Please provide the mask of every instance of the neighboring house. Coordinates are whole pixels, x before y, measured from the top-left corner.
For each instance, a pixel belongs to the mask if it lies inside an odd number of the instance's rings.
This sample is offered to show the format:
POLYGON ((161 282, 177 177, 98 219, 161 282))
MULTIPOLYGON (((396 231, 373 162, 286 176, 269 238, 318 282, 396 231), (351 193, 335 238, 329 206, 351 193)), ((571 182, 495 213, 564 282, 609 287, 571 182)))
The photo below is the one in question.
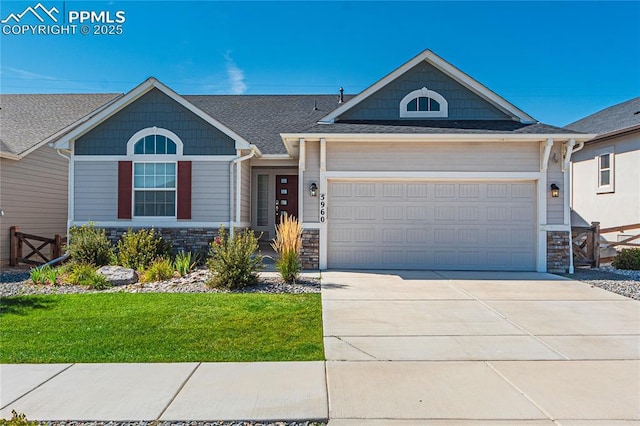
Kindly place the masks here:
POLYGON ((69 224, 98 223, 114 240, 128 228, 153 226, 180 248, 204 250, 219 226, 250 227, 272 239, 277 218, 284 212, 300 217, 303 225, 303 261, 306 268, 426 269, 564 271, 571 269, 568 165, 573 147, 595 136, 544 125, 427 49, 356 96, 311 95, 291 96, 181 96, 152 77, 59 137, 53 146, 70 159, 69 224), (553 197, 550 185, 560 189, 553 197))
MULTIPOLYGON (((611 228, 640 223, 640 96, 628 101, 612 106, 568 125, 567 128, 581 132, 597 134, 596 137, 586 142, 584 148, 572 155, 572 199, 571 203, 577 223, 600 222, 601 228, 611 228)), ((604 237, 609 241, 621 241, 631 236, 640 234, 639 228, 610 233, 604 237)))
POLYGON ((118 96, 113 94, 99 94, 95 95, 0 95, 0 264, 5 264, 9 261, 10 243, 10 226, 19 226, 21 232, 52 238, 56 234, 65 235, 67 227, 67 208, 68 162, 47 145, 61 136, 64 132, 90 114, 118 96))

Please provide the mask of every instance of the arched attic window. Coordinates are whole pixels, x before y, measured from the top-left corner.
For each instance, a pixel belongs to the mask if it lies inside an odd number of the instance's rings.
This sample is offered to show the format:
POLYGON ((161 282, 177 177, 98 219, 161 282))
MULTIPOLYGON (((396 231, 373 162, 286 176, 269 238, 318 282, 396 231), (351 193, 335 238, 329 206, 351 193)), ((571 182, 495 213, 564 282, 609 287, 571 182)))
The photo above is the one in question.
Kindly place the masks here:
POLYGON ((118 170, 118 219, 147 218, 162 218, 191 219, 191 161, 180 161, 183 153, 183 143, 176 134, 166 129, 151 127, 139 131, 130 138, 127 144, 127 155, 133 161, 119 161, 118 170))
POLYGON ((436 92, 425 87, 413 91, 406 95, 400 102, 399 112, 401 118, 421 118, 448 117, 448 102, 443 96, 436 92))

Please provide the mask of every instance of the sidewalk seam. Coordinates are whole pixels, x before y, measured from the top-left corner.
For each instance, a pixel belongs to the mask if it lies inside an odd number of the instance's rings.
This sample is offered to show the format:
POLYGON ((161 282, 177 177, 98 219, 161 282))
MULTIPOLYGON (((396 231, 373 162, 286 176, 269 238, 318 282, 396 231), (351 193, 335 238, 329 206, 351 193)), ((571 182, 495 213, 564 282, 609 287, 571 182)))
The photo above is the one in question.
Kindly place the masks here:
POLYGON ((160 419, 164 414, 180 393, 197 370, 201 366, 202 362, 198 362, 194 368, 179 387, 171 398, 154 421, 156 422, 160 421, 160 419))
POLYGON ((77 364, 75 363, 71 363, 70 365, 60 371, 36 386, 26 392, 0 408, 0 410, 6 408, 24 397, 42 386, 50 381, 54 378, 71 368, 73 366, 77 364))
POLYGON ((566 355, 562 352, 554 348, 535 335, 525 328, 509 318, 498 310, 494 308, 481 299, 471 293, 458 285, 455 281, 444 276, 435 271, 433 272, 445 279, 458 290, 468 295, 481 304, 514 326, 523 331, 530 337, 534 339, 555 353, 561 356, 566 360, 571 360, 571 358, 566 355))
POLYGON ((485 361, 485 364, 497 374, 526 399, 545 415, 550 420, 555 424, 557 424, 555 420, 552 415, 545 410, 521 389, 511 381, 502 373, 494 366, 489 361, 485 361))

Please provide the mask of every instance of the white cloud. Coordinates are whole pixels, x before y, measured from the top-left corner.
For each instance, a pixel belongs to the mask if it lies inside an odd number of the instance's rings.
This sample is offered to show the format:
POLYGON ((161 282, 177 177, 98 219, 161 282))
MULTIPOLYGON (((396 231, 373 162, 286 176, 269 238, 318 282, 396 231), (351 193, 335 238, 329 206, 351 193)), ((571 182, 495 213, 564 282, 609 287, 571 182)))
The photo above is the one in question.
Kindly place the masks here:
POLYGON ((230 89, 233 94, 241 94, 245 93, 248 87, 244 80, 245 80, 244 71, 239 68, 231 57, 229 53, 224 55, 227 65, 227 77, 230 85, 230 89))
POLYGON ((58 80, 54 77, 36 73, 29 71, 16 68, 9 67, 3 66, 2 69, 4 73, 8 72, 18 78, 28 80, 58 80))

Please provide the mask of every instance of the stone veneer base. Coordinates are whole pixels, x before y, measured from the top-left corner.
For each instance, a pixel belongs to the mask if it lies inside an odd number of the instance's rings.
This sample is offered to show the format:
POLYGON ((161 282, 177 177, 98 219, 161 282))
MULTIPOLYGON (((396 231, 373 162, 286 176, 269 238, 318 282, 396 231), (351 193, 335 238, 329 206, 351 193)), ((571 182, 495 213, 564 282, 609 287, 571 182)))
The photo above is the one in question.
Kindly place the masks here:
MULTIPOLYGON (((187 252, 207 254, 209 250, 209 244, 218 234, 218 228, 158 228, 154 227, 156 233, 160 234, 164 239, 173 243, 173 251, 178 252, 182 250, 187 252)), ((116 245, 122 234, 129 229, 136 230, 144 228, 151 229, 146 227, 126 228, 117 228, 107 227, 105 229, 107 238, 115 245, 116 245)))
POLYGON ((302 233, 302 248, 300 258, 302 264, 302 268, 305 269, 315 270, 319 269, 319 230, 315 229, 304 229, 302 233))
POLYGON ((563 231, 547 231, 547 271, 551 273, 565 273, 569 272, 570 260, 570 233, 563 231))

